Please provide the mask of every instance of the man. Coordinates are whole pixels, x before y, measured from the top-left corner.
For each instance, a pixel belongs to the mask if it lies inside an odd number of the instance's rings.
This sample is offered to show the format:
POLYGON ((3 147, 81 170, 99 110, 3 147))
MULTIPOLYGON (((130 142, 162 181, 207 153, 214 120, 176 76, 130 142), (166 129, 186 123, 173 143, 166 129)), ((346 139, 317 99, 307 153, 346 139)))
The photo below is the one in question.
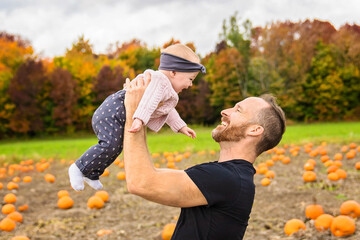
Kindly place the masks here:
POLYGON ((131 126, 133 114, 148 83, 144 83, 142 79, 131 82, 127 79, 126 86, 127 91, 125 99, 126 115, 124 146, 124 157, 128 191, 151 201, 170 206, 181 207, 181 213, 172 239, 190 240, 195 239, 214 239, 225 240, 242 239, 246 229, 253 202, 255 191, 253 180, 255 170, 252 165, 257 157, 263 152, 276 146, 280 141, 285 130, 285 116, 281 109, 270 96, 262 98, 250 97, 238 103, 232 108, 221 111, 222 119, 221 125, 217 126, 212 132, 212 138, 220 144, 220 157, 217 162, 207 163, 194 166, 186 170, 155 169, 151 160, 146 141, 146 132, 144 127, 137 133, 128 132, 131 126))

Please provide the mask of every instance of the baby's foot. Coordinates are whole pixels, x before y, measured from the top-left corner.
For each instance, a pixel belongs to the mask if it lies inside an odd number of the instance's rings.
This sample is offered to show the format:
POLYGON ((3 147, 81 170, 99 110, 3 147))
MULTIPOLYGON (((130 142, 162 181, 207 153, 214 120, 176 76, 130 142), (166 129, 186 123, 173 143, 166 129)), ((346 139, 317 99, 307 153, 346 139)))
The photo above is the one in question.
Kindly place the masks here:
POLYGON ((103 186, 99 180, 92 180, 86 177, 83 177, 83 180, 91 187, 96 190, 99 190, 103 188, 103 186))
POLYGON ((68 172, 69 174, 70 181, 72 188, 76 191, 82 191, 84 188, 84 184, 83 175, 80 170, 76 165, 74 162, 69 168, 68 172))

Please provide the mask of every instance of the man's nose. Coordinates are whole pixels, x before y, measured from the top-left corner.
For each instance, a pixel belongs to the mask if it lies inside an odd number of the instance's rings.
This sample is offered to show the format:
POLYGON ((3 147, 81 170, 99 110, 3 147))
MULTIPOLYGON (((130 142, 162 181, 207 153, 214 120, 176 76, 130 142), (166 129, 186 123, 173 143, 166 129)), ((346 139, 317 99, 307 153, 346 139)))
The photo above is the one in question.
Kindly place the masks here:
POLYGON ((230 109, 225 109, 221 111, 221 115, 224 116, 229 116, 230 113, 229 112, 230 109))

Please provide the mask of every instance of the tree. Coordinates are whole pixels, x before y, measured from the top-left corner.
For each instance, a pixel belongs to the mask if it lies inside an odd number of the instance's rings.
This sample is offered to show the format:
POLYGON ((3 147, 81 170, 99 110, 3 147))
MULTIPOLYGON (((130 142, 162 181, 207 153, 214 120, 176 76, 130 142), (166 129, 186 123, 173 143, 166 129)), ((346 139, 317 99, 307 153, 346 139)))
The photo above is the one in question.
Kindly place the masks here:
POLYGON ((20 66, 16 74, 10 83, 9 89, 9 93, 11 100, 15 105, 15 111, 10 122, 10 127, 12 131, 22 133, 29 133, 34 134, 42 132, 44 129, 44 118, 47 114, 44 104, 47 92, 45 91, 48 81, 45 70, 41 61, 28 60, 20 66))
POLYGON ((58 131, 62 132, 66 132, 73 131, 72 125, 74 120, 76 101, 77 103, 77 96, 75 91, 76 83, 68 71, 58 67, 50 74, 50 82, 51 86, 50 91, 50 97, 53 101, 54 105, 52 112, 52 118, 54 122, 54 127, 56 127, 58 131))

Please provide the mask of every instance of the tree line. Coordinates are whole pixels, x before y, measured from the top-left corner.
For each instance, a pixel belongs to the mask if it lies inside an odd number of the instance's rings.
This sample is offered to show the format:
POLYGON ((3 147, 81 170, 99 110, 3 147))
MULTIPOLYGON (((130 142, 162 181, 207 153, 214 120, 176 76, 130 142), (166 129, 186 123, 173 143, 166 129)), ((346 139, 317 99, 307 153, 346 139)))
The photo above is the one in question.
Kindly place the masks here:
MULTIPOLYGON (((199 74, 192 88, 180 93, 180 100, 177 109, 186 123, 211 125, 220 119, 220 111, 247 97, 270 93, 276 96, 288 119, 307 122, 318 121, 360 120, 360 26, 346 24, 337 29, 330 23, 318 20, 294 22, 274 22, 263 27, 253 27, 249 20, 243 21, 235 14, 223 22, 223 27, 213 51, 202 57, 202 63, 207 67, 207 75, 199 74)), ((149 48, 144 42, 136 39, 121 44, 117 43, 104 54, 95 54, 89 40, 81 36, 64 54, 50 59, 41 57, 35 53, 29 41, 10 33, 0 32, 0 138, 23 135, 32 136, 42 134, 72 133, 80 130, 91 131, 91 118, 94 111, 108 95, 121 89, 127 77, 132 78, 147 69, 157 69, 159 65, 160 47, 149 48)), ((161 47, 164 48, 179 41, 172 39, 161 47)), ((194 43, 184 43, 195 51, 194 43)))

